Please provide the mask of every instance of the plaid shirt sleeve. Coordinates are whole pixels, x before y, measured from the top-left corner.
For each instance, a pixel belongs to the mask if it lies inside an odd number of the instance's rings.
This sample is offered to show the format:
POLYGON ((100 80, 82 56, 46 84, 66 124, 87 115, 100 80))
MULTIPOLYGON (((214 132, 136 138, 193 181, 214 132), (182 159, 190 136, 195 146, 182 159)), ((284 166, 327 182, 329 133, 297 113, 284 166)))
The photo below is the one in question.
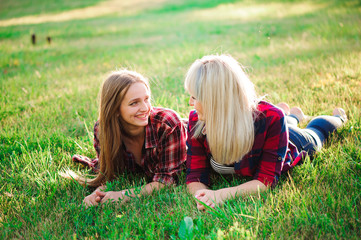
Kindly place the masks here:
POLYGON ((186 155, 186 131, 184 126, 177 114, 174 112, 169 110, 163 111, 163 117, 162 124, 159 125, 158 134, 161 134, 158 144, 157 149, 157 153, 159 161, 155 167, 154 175, 152 180, 156 182, 160 182, 168 185, 177 183, 177 176, 183 169, 183 165, 185 161, 186 155))
POLYGON ((207 154, 208 150, 206 142, 206 138, 204 137, 195 138, 192 131, 198 120, 198 116, 196 111, 192 111, 189 116, 188 130, 187 147, 188 147, 187 152, 187 158, 186 162, 187 168, 186 183, 188 184, 192 182, 200 182, 206 185, 210 186, 210 164, 207 158, 207 154))
POLYGON ((278 181, 281 174, 282 168, 286 155, 288 143, 288 132, 286 123, 285 118, 283 112, 275 108, 269 110, 266 114, 266 118, 267 130, 262 134, 265 134, 265 140, 260 161, 258 167, 254 176, 254 178, 262 182, 267 186, 275 186, 278 181))

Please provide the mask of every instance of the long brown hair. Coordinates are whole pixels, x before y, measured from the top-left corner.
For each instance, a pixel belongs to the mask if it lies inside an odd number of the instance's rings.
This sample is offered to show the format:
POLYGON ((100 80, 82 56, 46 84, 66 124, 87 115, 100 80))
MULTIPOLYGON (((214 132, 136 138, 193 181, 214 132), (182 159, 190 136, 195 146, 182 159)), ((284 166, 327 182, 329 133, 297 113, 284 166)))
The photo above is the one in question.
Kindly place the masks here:
POLYGON ((122 148, 122 137, 124 134, 124 130, 121 123, 120 108, 122 102, 130 86, 135 83, 140 82, 145 84, 149 90, 149 85, 147 79, 140 74, 129 70, 118 71, 112 72, 103 83, 100 95, 99 116, 99 132, 100 154, 99 158, 100 170, 97 176, 93 179, 86 181, 89 186, 95 187, 99 186, 107 181, 111 181, 115 178, 115 174, 124 171, 124 158, 121 150, 122 148))

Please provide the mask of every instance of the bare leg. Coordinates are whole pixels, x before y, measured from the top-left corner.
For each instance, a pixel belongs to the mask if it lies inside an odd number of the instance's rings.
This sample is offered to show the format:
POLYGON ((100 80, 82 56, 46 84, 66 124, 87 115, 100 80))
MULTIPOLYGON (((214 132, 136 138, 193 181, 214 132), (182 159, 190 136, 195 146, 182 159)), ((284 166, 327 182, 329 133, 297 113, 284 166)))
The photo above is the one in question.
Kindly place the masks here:
POLYGON ((348 119, 344 109, 340 108, 335 108, 333 111, 333 116, 339 116, 343 122, 344 123, 346 123, 348 119))
POLYGON ((282 103, 278 103, 276 106, 283 110, 286 115, 289 115, 290 113, 290 108, 288 104, 284 102, 280 102, 282 103))
POLYGON ((311 117, 308 116, 304 114, 302 110, 298 107, 296 107, 290 108, 288 104, 284 102, 282 102, 275 105, 277 106, 283 110, 286 115, 293 115, 293 117, 297 118, 298 122, 300 122, 300 123, 306 120, 310 120, 311 117))
POLYGON ((296 116, 300 123, 304 121, 306 121, 310 120, 311 117, 304 114, 302 110, 300 110, 302 109, 298 107, 294 107, 290 109, 290 114, 291 114, 295 116, 296 116))

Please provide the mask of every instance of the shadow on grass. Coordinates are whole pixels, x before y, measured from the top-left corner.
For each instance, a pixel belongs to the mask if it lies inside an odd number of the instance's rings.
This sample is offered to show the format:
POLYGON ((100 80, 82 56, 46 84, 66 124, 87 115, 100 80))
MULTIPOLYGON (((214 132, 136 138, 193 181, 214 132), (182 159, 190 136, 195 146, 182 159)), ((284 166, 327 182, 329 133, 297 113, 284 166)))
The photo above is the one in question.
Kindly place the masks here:
POLYGON ((240 2, 239 0, 211 0, 213 1, 205 0, 200 0, 196 1, 190 0, 185 0, 181 1, 178 0, 174 1, 169 1, 165 3, 162 7, 147 11, 150 13, 155 13, 176 12, 186 11, 196 9, 212 8, 217 6, 221 4, 240 2))
POLYGON ((61 11, 65 11, 78 8, 82 8, 96 4, 104 0, 92 0, 82 1, 66 0, 58 1, 36 0, 2 0, 0 3, 0 20, 24 16, 29 15, 33 15, 45 13, 56 13, 61 11), (8 10, 11 9, 11 11, 8 10))

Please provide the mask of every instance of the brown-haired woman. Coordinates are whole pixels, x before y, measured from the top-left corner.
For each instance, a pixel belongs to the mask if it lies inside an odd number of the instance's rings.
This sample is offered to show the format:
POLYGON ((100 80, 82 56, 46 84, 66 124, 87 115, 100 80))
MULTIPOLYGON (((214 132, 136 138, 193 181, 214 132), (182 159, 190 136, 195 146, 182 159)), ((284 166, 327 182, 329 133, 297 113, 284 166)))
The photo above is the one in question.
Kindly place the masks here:
MULTIPOLYGON (((84 198, 84 203, 88 206, 96 205, 110 200, 125 203, 133 197, 143 195, 149 195, 152 191, 177 182, 177 176, 180 172, 186 157, 186 131, 180 118, 174 111, 169 109, 152 107, 150 100, 150 89, 147 81, 141 74, 131 71, 124 70, 114 72, 104 81, 101 92, 99 112, 99 119, 94 128, 94 145, 99 161, 90 162, 92 166, 99 165, 98 175, 94 179, 88 180, 81 178, 77 178, 78 181, 93 187, 98 187, 93 193, 84 198), (133 188, 119 191, 109 191, 105 192, 102 184, 115 179, 117 173, 127 172, 143 172, 151 181, 143 187, 136 194, 133 188)), ((82 162, 81 156, 74 155, 73 159, 82 162)))

